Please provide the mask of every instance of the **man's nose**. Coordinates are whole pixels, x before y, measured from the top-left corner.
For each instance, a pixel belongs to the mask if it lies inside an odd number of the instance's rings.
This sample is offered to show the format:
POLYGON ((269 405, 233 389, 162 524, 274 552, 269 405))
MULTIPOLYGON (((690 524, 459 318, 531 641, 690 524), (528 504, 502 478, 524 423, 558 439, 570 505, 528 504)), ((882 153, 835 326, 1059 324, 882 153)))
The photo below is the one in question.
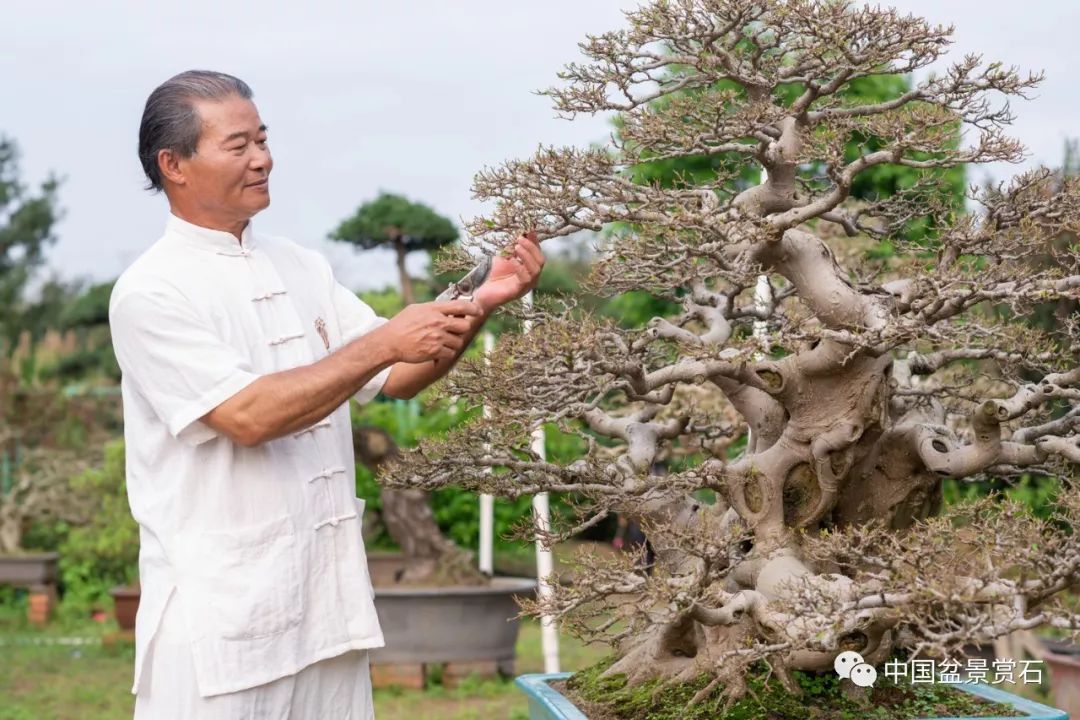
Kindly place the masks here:
POLYGON ((268 173, 272 169, 273 163, 271 152, 268 147, 260 148, 256 147, 254 152, 251 157, 250 167, 255 170, 264 171, 268 173))

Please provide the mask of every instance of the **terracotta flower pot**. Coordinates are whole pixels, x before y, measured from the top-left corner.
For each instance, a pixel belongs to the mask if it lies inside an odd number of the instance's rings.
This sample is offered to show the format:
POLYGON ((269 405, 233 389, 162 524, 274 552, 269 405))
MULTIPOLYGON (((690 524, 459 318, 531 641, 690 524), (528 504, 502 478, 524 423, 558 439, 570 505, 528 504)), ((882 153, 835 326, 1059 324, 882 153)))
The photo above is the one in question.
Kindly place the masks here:
POLYGON ((56 605, 57 599, 55 585, 33 585, 30 590, 27 616, 30 623, 39 626, 45 626, 48 622, 56 605))
MULTIPOLYGON (((1072 717, 1080 717, 1080 655, 1048 651, 1043 659, 1048 669, 1052 696, 1055 705, 1068 713, 1072 717)), ((1080 648, 1074 648, 1079 654, 1080 648)))
POLYGON ((513 675, 519 625, 516 596, 533 596, 537 584, 534 578, 494 577, 489 584, 472 586, 450 585, 413 586, 396 584, 395 579, 414 562, 397 553, 372 552, 368 556, 368 568, 374 584, 375 606, 387 645, 371 651, 372 678, 376 686, 425 687, 427 665, 443 665, 443 685, 452 685, 469 675, 513 675))
POLYGON ((114 587, 109 592, 115 602, 115 614, 119 627, 123 630, 134 630, 141 592, 139 587, 114 587))

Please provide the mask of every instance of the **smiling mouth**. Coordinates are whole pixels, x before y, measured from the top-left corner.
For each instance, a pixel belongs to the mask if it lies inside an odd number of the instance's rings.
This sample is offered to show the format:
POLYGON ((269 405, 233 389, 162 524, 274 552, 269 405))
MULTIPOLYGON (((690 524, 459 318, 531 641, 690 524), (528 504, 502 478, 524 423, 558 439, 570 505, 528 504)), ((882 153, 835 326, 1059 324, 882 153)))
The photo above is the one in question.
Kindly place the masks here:
POLYGON ((264 178, 263 180, 253 183, 248 184, 247 187, 258 188, 267 186, 268 182, 268 178, 264 178))

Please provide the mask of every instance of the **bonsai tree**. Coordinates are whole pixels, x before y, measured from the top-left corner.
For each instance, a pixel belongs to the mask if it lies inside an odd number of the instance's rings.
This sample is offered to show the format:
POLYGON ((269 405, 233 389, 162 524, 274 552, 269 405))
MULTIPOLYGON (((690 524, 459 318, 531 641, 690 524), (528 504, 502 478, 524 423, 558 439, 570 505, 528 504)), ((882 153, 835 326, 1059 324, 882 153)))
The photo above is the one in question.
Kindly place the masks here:
POLYGON ((85 518, 80 496, 71 492, 68 482, 71 477, 86 468, 89 463, 78 453, 71 451, 57 451, 38 448, 23 453, 11 474, 10 485, 0 489, 0 555, 15 555, 23 553, 22 538, 25 530, 32 522, 48 518, 79 522, 85 518))
POLYGON ((1080 458, 1080 327, 1075 316, 1047 331, 1022 321, 1033 305, 1080 295, 1080 250, 1048 242, 1080 224, 1080 192, 1075 179, 1036 169, 990 190, 972 190, 973 213, 962 215, 938 187, 949 169, 972 163, 1019 162, 1023 147, 1004 133, 1012 118, 1007 100, 1032 90, 1041 79, 970 55, 891 100, 866 103, 842 93, 859 78, 912 73, 942 58, 952 30, 881 8, 818 0, 654 0, 627 15, 627 28, 588 38, 580 45, 588 60, 567 66, 549 95, 560 114, 620 112, 621 131, 610 147, 540 149, 535 156, 479 172, 473 190, 494 209, 468 226, 478 245, 497 249, 524 227, 547 239, 584 230, 609 232, 590 282, 608 295, 642 290, 682 308, 634 330, 583 312, 569 298, 519 313, 534 323, 531 332, 503 337, 490 363, 465 361, 449 378, 446 392, 488 404, 493 412, 407 454, 389 470, 392 483, 427 490, 454 484, 505 496, 566 491, 583 498, 574 527, 542 528, 541 539, 552 543, 617 511, 641 522, 657 557, 581 558, 576 583, 528 606, 591 638, 607 637, 618 650, 608 673, 678 683, 709 677, 696 700, 722 689, 729 699, 745 693, 751 668, 763 662, 790 692, 799 692, 793 671, 829 671, 840 651, 856 650, 873 666, 901 651, 931 657, 956 656, 962 647, 1044 624, 1074 630, 1080 623, 1060 595, 1080 579, 1080 494, 1072 485, 1080 458), (943 479, 1014 478, 1026 473, 1056 474, 1065 481, 1056 517, 1043 521, 1014 504, 987 499, 942 510, 943 479), (642 162, 721 154, 736 158, 706 184, 635 182, 634 168, 642 162), (851 187, 869 170, 892 166, 920 171, 918 180, 891 196, 852 202, 851 187), (580 460, 548 462, 531 449, 531 430, 551 422, 587 446, 580 460), (758 186, 736 182, 745 165, 766 172, 758 186), (665 475, 649 473, 656 459, 682 456, 665 475), (935 232, 910 233, 913 220, 935 232))
MULTIPOLYGON (((408 305, 415 301, 412 283, 406 269, 405 260, 408 253, 418 250, 434 250, 458 240, 458 232, 453 223, 424 204, 412 202, 402 196, 383 192, 374 200, 361 205, 353 216, 343 221, 329 237, 355 244, 365 249, 387 246, 394 247, 399 275, 402 301, 408 305)), ((470 563, 472 555, 463 551, 441 533, 431 512, 429 493, 417 490, 385 488, 381 491, 382 510, 381 518, 393 540, 400 546, 406 561, 397 581, 419 583, 440 581, 457 582, 476 582, 481 578, 470 563)), ((354 446, 358 460, 373 470, 378 470, 384 460, 397 454, 396 445, 388 434, 372 426, 354 427, 354 446)))
MULTIPOLYGON (((454 584, 476 584, 484 579, 472 564, 472 554, 460 548, 440 530, 431 508, 429 493, 418 489, 402 488, 383 488, 380 493, 381 507, 380 518, 390 537, 400 548, 405 561, 394 579, 397 583, 420 584, 446 582, 454 584)), ((374 473, 380 473, 387 463, 400 457, 400 450, 389 433, 375 426, 366 425, 353 427, 353 443, 357 460, 374 473)))
POLYGON ((404 304, 412 304, 415 300, 412 285, 405 266, 405 260, 408 253, 418 250, 434 250, 458 239, 458 231, 450 220, 440 215, 426 205, 412 202, 401 196, 383 192, 374 200, 361 205, 353 216, 343 221, 331 235, 331 239, 353 243, 365 249, 387 246, 394 248, 404 304))
POLYGON ((11 374, 0 371, 0 555, 23 553, 23 535, 34 521, 56 519, 77 523, 85 520, 85 497, 70 487, 68 479, 81 472, 94 461, 94 453, 73 446, 65 431, 86 422, 86 413, 52 391, 23 388, 11 374))

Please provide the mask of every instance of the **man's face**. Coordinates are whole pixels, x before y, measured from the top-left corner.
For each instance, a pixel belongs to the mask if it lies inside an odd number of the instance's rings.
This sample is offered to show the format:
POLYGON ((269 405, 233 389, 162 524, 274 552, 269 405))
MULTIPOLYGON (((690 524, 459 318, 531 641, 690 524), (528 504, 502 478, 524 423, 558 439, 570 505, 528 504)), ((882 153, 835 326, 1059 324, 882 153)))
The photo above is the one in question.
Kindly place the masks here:
POLYGON ((223 100, 195 102, 195 107, 201 119, 201 132, 195 154, 178 162, 184 178, 183 192, 201 211, 226 221, 246 221, 270 204, 268 179, 273 163, 267 143, 267 133, 254 102, 234 96, 223 100))

